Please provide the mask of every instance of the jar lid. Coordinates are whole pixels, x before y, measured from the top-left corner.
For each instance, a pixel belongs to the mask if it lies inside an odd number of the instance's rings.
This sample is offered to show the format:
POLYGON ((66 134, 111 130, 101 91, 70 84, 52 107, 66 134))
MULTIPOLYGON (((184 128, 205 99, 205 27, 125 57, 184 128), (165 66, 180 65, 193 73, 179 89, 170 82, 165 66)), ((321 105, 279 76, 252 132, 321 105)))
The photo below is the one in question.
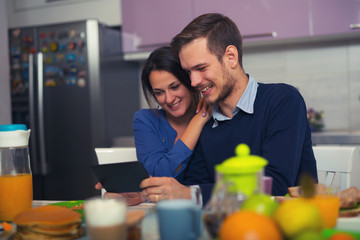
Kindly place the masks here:
POLYGON ((0 131, 11 131, 22 130, 26 131, 27 129, 26 125, 24 124, 10 124, 8 125, 0 125, 0 131))
POLYGON ((263 169, 267 164, 267 160, 259 156, 255 155, 250 155, 250 148, 245 144, 239 144, 236 148, 235 150, 236 156, 229 158, 222 163, 215 166, 216 171, 217 171, 224 174, 241 174, 245 173, 249 174, 252 173, 256 173, 263 169))
POLYGON ((24 147, 28 146, 28 144, 30 133, 30 129, 26 129, 26 125, 22 124, 11 124, 9 125, 0 125, 0 146, 1 148, 10 147, 24 147))

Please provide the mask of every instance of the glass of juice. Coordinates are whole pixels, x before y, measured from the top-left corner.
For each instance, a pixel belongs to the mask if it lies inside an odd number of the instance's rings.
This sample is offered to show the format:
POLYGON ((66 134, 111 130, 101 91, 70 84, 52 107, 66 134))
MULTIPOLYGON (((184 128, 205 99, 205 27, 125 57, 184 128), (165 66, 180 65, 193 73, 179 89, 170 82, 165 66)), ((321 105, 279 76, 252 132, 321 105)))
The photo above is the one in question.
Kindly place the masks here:
POLYGON ((338 195, 336 194, 325 194, 323 195, 317 195, 312 198, 310 198, 311 203, 312 203, 317 206, 319 210, 323 220, 323 226, 326 228, 333 228, 336 226, 338 215, 339 217, 340 203, 340 199, 338 195))
POLYGON ((11 221, 17 215, 25 210, 31 209, 33 197, 32 176, 30 165, 30 160, 28 152, 28 142, 30 134, 30 130, 27 130, 25 125, 19 124, 12 124, 10 125, 0 125, 0 205, 0 221, 11 221))

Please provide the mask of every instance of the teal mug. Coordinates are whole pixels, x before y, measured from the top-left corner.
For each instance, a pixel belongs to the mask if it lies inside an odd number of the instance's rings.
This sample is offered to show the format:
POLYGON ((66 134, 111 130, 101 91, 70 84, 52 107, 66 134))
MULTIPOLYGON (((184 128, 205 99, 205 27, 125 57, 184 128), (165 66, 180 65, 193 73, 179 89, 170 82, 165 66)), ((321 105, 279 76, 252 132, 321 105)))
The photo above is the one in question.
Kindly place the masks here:
POLYGON ((202 231, 202 212, 200 207, 190 200, 180 199, 175 200, 165 200, 158 203, 156 207, 158 216, 159 228, 160 236, 161 240, 194 240, 198 239, 201 235, 202 231))

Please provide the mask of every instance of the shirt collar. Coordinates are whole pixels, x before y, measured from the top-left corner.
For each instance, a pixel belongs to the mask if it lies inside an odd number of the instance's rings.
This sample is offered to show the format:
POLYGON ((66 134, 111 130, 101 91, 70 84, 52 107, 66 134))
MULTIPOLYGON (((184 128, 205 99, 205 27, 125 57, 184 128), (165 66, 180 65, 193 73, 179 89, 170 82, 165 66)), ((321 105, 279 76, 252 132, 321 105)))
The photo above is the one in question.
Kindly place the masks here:
MULTIPOLYGON (((252 114, 253 114, 254 110, 254 104, 256 96, 258 84, 250 75, 247 75, 249 80, 245 90, 238 102, 233 112, 233 116, 234 116, 241 110, 247 113, 252 114)), ((222 114, 219 108, 219 104, 216 104, 212 106, 212 114, 214 121, 213 128, 218 126, 218 121, 223 121, 232 119, 222 114)))

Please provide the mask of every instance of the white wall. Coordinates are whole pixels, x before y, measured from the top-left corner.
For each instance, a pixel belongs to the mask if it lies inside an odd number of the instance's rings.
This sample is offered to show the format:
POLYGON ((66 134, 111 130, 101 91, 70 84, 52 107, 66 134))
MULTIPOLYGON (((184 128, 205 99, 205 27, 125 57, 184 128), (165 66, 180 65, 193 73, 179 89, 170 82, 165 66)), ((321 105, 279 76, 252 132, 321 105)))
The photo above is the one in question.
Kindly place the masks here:
MULTIPOLYGON (((305 43, 301 45, 280 46, 274 47, 248 48, 244 48, 243 64, 245 71, 253 76, 256 81, 266 83, 277 83, 281 82, 290 84, 298 88, 304 99, 308 108, 311 107, 319 111, 324 111, 325 130, 334 131, 360 131, 360 39, 356 41, 351 41, 345 40, 327 43, 305 43)), ((142 94, 141 97, 141 108, 149 108, 142 94)))
POLYGON ((0 124, 11 124, 10 100, 10 78, 9 73, 8 50, 8 36, 7 23, 6 0, 0 0, 0 58, 1 62, 0 67, 0 124))
POLYGON ((249 73, 259 82, 283 82, 288 83, 298 88, 306 101, 307 107, 311 107, 316 110, 324 110, 325 130, 340 130, 351 131, 360 130, 360 40, 354 41, 343 40, 339 42, 309 44, 300 46, 269 48, 260 50, 245 50, 243 63, 245 70, 249 73))
POLYGON ((46 0, 7 0, 8 4, 8 24, 10 28, 15 27, 22 27, 36 25, 40 25, 81 20, 92 18, 96 18, 107 25, 112 26, 119 26, 121 23, 121 5, 120 0, 62 0, 46 3, 46 0))

